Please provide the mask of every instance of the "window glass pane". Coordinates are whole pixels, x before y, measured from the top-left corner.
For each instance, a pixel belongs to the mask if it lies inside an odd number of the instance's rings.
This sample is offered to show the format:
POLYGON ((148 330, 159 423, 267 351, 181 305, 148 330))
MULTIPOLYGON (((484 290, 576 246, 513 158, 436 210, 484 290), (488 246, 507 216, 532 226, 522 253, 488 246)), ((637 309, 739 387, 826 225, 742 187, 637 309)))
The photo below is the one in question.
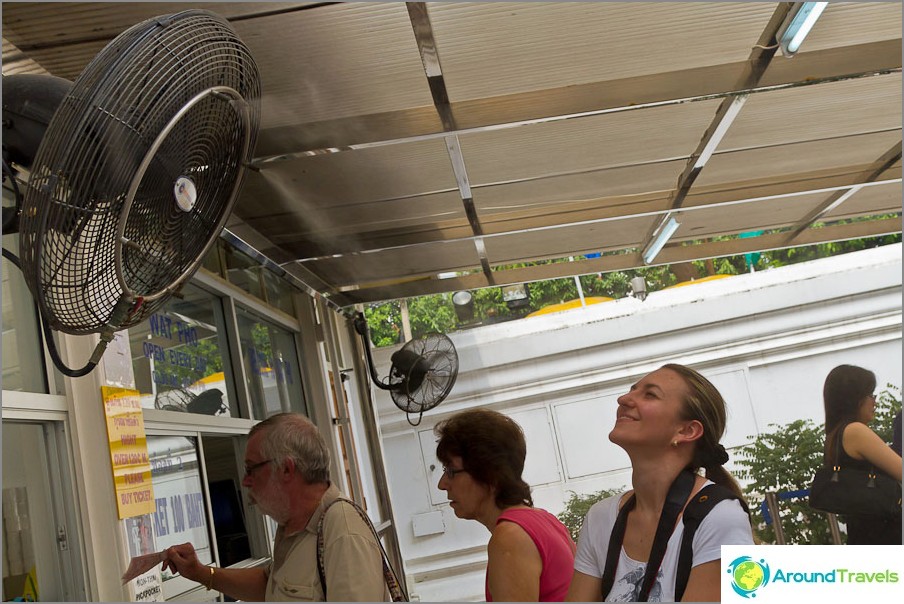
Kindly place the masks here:
POLYGON ((264 283, 266 290, 266 301, 271 305, 278 308, 287 314, 294 315, 294 308, 293 295, 296 291, 284 280, 268 270, 263 270, 264 283))
MULTIPOLYGON (((152 514, 123 519, 121 522, 131 557, 161 551, 171 546, 187 542, 191 542, 202 564, 210 564, 214 561, 211 545, 197 449, 197 439, 178 436, 149 436, 147 440, 156 510, 152 514)), ((162 572, 164 598, 171 599, 188 590, 196 588, 197 584, 167 570, 162 572)))
POLYGON ((239 437, 202 435, 205 467, 207 474, 218 559, 221 566, 227 567, 251 558, 269 557, 269 541, 263 538, 253 539, 250 534, 256 529, 260 536, 263 530, 262 516, 251 508, 243 494, 241 484, 243 468, 244 446, 239 437))
POLYGON ((201 267, 218 276, 223 276, 223 271, 221 265, 220 256, 224 243, 221 239, 217 239, 217 240, 206 255, 202 263, 201 267))
POLYGON ((2 427, 2 503, 3 555, 2 560, 4 600, 37 601, 39 596, 42 601, 65 601, 66 588, 61 577, 61 560, 55 532, 47 529, 58 524, 52 505, 53 498, 61 495, 54 490, 58 485, 52 483, 44 433, 40 425, 17 424, 4 421, 2 427))
MULTIPOLYGON (((2 389, 7 390, 41 393, 47 392, 42 343, 33 299, 20 270, 5 258, 2 261, 2 330, 2 389)), ((17 255, 19 238, 17 233, 2 236, 2 246, 17 255)))
POLYGON ((129 334, 136 388, 140 391, 143 407, 213 415, 240 417, 234 397, 233 379, 228 361, 228 350, 222 305, 216 297, 189 283, 182 289, 181 299, 173 297, 165 306, 146 321, 129 329, 129 334))
POLYGON ((258 264, 245 254, 227 245, 225 252, 225 258, 228 281, 232 283, 253 296, 259 299, 263 299, 263 294, 261 286, 260 272, 263 270, 258 264))
POLYGON ((307 415, 307 411, 297 367, 298 358, 293 334, 272 324, 241 308, 237 308, 237 315, 242 356, 252 404, 252 411, 255 418, 262 419, 274 414, 286 411, 296 411, 307 415))

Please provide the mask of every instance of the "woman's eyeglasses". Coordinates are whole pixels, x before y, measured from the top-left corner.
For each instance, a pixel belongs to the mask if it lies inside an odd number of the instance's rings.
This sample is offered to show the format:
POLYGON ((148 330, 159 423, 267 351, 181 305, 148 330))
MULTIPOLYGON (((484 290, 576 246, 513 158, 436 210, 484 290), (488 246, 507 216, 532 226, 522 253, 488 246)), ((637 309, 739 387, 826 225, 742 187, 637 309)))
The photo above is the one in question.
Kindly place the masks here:
POLYGON ((464 472, 468 471, 465 469, 456 469, 450 468, 444 465, 442 467, 443 471, 443 475, 450 480, 454 479, 455 475, 464 472))

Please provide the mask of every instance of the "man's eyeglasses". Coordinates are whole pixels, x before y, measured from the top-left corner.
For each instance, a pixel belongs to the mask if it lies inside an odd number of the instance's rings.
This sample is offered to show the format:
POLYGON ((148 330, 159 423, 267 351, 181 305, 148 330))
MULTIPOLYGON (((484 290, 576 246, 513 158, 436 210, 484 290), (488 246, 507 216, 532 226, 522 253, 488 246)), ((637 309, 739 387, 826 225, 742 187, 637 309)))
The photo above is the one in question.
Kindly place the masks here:
POLYGON ((444 465, 442 467, 444 476, 451 480, 459 473, 466 472, 468 471, 465 469, 456 469, 450 468, 444 465))
POLYGON ((255 470, 273 461, 272 459, 268 459, 251 465, 245 464, 244 468, 245 476, 249 477, 253 474, 255 470))

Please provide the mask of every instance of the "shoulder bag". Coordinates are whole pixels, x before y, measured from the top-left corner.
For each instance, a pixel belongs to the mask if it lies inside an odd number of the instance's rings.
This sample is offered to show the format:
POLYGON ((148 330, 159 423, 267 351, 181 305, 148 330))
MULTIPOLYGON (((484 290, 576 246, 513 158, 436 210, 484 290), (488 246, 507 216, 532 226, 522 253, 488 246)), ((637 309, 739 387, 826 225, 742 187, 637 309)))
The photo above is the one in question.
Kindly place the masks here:
POLYGON ((869 470, 842 466, 840 460, 843 449, 842 439, 845 426, 837 430, 834 465, 830 466, 824 465, 818 469, 810 488, 809 506, 816 510, 845 515, 901 516, 902 488, 900 483, 872 466, 869 470))

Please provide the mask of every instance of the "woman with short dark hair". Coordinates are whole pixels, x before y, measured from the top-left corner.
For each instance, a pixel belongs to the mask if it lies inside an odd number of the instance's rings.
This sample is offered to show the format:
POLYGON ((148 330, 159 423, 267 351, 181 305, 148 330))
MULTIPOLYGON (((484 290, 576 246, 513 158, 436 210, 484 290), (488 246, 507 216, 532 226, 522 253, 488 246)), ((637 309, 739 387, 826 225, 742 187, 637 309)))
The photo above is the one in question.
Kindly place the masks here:
MULTIPOLYGON (((874 432, 866 425, 874 418, 876 377, 872 371, 854 365, 839 365, 830 371, 825 381, 823 390, 826 440, 825 445, 824 464, 832 466, 837 457, 842 467, 870 469, 874 467, 900 482, 902 477, 902 457, 895 452, 874 432), (841 435, 842 451, 835 452, 839 431, 841 435)), ((848 544, 902 544, 902 520, 900 515, 886 517, 871 515, 847 515, 842 517, 847 527, 848 544)))
POLYGON ((433 430, 439 438, 436 455, 443 465, 443 474, 437 487, 447 492, 454 513, 460 518, 480 521, 490 532, 486 584, 486 601, 563 601, 567 592, 573 569, 575 546, 566 527, 554 516, 547 511, 534 507, 529 486, 522 477, 526 453, 526 442, 520 426, 508 416, 494 411, 477 409, 459 413, 437 425, 433 430))

